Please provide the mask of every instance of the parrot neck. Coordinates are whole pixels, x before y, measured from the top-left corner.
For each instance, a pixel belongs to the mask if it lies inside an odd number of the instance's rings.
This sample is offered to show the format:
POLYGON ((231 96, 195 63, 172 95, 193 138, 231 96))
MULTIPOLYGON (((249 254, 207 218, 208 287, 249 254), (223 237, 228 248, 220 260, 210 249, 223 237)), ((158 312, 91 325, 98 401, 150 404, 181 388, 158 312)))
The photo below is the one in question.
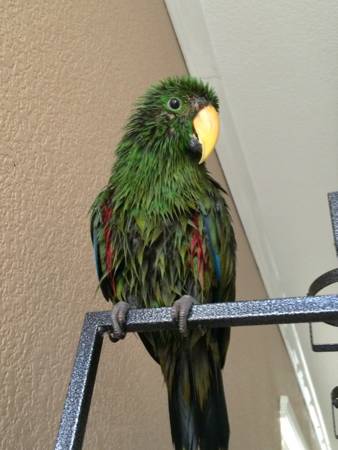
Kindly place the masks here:
POLYGON ((173 217, 182 212, 197 209, 201 200, 210 190, 210 179, 204 165, 199 165, 183 152, 168 148, 148 151, 141 151, 132 147, 127 149, 119 147, 118 152, 118 158, 113 169, 108 188, 113 191, 114 207, 117 210, 121 208, 128 214, 132 211, 138 211, 150 218, 158 218, 173 217))

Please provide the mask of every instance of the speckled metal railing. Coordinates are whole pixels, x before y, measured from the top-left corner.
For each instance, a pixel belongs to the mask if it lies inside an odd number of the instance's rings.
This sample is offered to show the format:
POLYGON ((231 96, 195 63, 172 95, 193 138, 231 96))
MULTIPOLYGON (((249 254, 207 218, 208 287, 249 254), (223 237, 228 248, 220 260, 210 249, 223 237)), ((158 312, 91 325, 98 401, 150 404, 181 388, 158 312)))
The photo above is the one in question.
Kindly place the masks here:
MULTIPOLYGON (((315 296, 261 300, 240 301, 229 303, 198 305, 194 306, 188 320, 188 326, 193 328, 199 325, 214 327, 311 322, 324 322, 338 323, 338 295, 326 295, 324 296, 315 296)), ((103 339, 103 334, 111 329, 111 315, 110 311, 86 313, 75 360, 55 447, 56 450, 80 450, 82 446, 86 425, 103 339)), ((170 308, 154 308, 156 309, 129 310, 126 330, 130 332, 155 331, 166 329, 174 329, 177 325, 171 320, 170 308)), ((335 244, 338 256, 338 192, 329 193, 329 201, 335 244)), ((317 279, 312 287, 314 291, 321 286, 323 280, 317 279)), ((337 403, 332 402, 335 408, 337 403)))
MULTIPOLYGON (((201 325, 209 327, 217 327, 272 324, 326 321, 333 321, 338 320, 338 295, 286 298, 262 300, 240 301, 228 303, 198 305, 194 306, 188 320, 188 326, 192 328, 201 325)), ((69 385, 55 449, 60 450, 81 450, 97 368, 99 360, 104 332, 111 330, 111 313, 107 311, 86 313, 84 323, 69 385)), ((127 328, 128 332, 156 331, 166 329, 174 329, 177 325, 171 320, 170 308, 153 308, 147 309, 130 310, 128 315, 127 328)))
POLYGON ((333 192, 328 194, 328 198, 330 209, 331 221, 332 223, 333 233, 335 244, 337 257, 338 255, 338 192, 333 192))

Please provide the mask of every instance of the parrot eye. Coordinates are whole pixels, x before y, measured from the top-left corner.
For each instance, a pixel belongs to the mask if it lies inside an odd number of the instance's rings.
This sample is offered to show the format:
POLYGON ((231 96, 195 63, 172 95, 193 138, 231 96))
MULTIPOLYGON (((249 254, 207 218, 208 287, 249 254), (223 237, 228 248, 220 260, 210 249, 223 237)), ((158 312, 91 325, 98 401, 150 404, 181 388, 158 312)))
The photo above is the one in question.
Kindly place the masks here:
POLYGON ((173 110, 179 110, 181 106, 181 101, 177 98, 171 98, 168 102, 168 107, 173 110))

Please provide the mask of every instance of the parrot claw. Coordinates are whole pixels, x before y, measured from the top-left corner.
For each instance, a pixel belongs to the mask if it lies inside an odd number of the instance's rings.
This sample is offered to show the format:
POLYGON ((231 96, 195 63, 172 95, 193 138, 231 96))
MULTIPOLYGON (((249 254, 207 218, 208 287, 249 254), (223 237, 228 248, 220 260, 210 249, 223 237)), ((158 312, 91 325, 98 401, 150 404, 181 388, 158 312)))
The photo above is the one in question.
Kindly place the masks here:
POLYGON ((180 298, 174 302, 172 309, 171 314, 173 320, 178 322, 179 331, 183 336, 187 336, 188 332, 187 325, 187 320, 190 312, 193 305, 197 303, 193 297, 189 295, 185 295, 180 298))
POLYGON ((112 327, 113 331, 109 333, 109 337, 112 342, 116 342, 122 339, 126 336, 125 326, 128 312, 131 306, 126 302, 120 301, 114 305, 112 309, 112 327))

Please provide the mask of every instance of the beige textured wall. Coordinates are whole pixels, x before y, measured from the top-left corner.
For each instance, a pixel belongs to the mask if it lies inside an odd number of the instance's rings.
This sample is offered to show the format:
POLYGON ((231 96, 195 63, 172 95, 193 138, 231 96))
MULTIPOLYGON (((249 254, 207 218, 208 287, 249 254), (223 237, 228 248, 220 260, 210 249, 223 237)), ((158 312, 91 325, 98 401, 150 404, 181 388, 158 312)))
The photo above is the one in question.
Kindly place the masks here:
MULTIPOLYGON (((5 0, 0 4, 1 117, 0 140, 1 273, 0 296, 1 343, 0 449, 6 450, 51 448, 56 434, 75 349, 85 311, 107 308, 100 294, 94 295, 97 283, 92 258, 87 213, 94 196, 105 183, 109 172, 114 148, 133 101, 152 82, 170 74, 183 74, 185 67, 164 6, 160 0, 116 1, 25 1, 5 0)), ((130 335, 124 342, 115 346, 105 342, 88 426, 85 449, 124 449, 164 450, 170 448, 165 390, 159 370, 147 355, 134 335, 130 335)), ((225 378, 231 414, 232 434, 231 449, 277 449, 279 440, 277 421, 278 393, 289 393, 300 412, 303 406, 279 335, 275 327, 234 330, 225 378)), ((239 246, 239 260, 238 297, 265 297, 265 292, 237 216, 233 211, 239 246)), ((222 176, 215 157, 210 165, 222 182, 222 176)))

